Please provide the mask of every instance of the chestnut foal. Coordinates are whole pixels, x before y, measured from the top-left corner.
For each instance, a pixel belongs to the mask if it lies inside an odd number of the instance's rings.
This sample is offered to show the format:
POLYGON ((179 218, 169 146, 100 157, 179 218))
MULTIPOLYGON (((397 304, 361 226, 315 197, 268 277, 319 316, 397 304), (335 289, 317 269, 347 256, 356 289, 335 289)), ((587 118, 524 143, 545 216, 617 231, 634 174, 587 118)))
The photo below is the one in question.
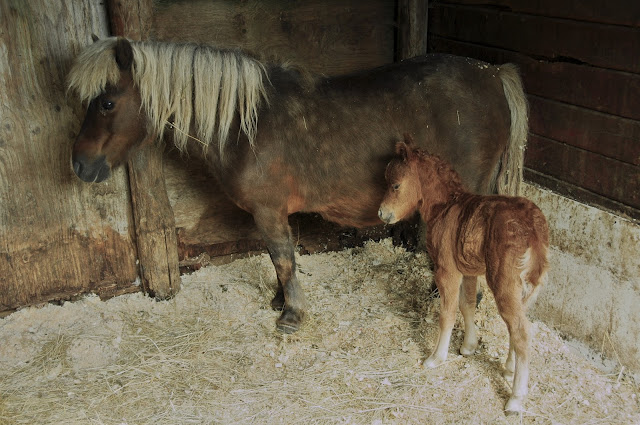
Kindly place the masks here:
POLYGON ((478 343, 474 318, 478 275, 486 275, 487 283, 494 295, 498 309, 508 328, 510 339, 509 353, 505 365, 504 375, 508 380, 513 379, 512 394, 505 407, 507 414, 523 411, 523 401, 528 391, 530 327, 525 310, 545 280, 548 267, 548 226, 544 215, 534 203, 521 197, 475 195, 465 190, 458 175, 446 161, 414 147, 409 137, 405 134, 405 142, 396 143, 396 152, 399 156, 390 162, 386 171, 388 188, 379 210, 379 217, 388 224, 411 217, 417 209, 427 226, 427 249, 435 265, 435 281, 441 297, 441 310, 439 322, 439 339, 435 350, 423 364, 431 369, 446 361, 461 285, 463 291, 458 304, 464 319, 465 333, 460 353, 464 355, 473 355, 478 343))

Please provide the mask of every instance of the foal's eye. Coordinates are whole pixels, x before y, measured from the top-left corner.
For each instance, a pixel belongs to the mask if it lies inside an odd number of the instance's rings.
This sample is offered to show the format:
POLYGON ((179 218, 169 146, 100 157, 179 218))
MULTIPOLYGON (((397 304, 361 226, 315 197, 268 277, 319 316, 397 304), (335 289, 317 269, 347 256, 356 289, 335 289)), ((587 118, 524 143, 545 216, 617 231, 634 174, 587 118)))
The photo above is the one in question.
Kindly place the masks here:
POLYGON ((393 184, 392 187, 393 190, 396 191, 399 189, 400 185, 401 184, 395 183, 397 184, 393 184))
POLYGON ((101 107, 102 109, 107 111, 113 109, 115 105, 113 101, 108 100, 104 100, 103 102, 102 100, 101 107))

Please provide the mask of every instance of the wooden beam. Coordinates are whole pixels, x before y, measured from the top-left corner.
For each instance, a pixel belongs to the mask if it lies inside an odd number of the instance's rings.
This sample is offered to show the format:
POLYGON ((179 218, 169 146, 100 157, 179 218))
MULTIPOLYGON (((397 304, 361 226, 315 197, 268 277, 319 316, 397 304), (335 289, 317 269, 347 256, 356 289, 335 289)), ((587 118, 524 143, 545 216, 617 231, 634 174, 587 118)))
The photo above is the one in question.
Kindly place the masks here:
POLYGON ((421 55, 425 55, 427 51, 427 36, 428 0, 398 0, 397 21, 398 28, 397 33, 396 60, 401 60, 421 55))
MULTIPOLYGON (((180 287, 177 242, 174 216, 168 198, 164 180, 162 154, 160 150, 151 148, 139 151, 129 162, 128 166, 133 212, 137 241, 138 257, 141 277, 144 290, 152 296, 162 299, 170 297, 178 292, 180 287)), ((127 2, 116 0, 108 0, 107 4, 112 34, 138 40, 148 38, 151 25, 152 5, 151 0, 134 0, 127 2)))

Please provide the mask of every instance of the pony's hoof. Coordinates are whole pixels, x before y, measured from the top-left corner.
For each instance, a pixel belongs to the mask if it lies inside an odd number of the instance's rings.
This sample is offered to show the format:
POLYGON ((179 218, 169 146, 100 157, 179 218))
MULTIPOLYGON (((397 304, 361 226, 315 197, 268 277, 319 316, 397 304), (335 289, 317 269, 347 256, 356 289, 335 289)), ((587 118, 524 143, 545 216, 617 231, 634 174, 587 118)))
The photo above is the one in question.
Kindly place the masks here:
POLYGON ((294 333, 298 331, 302 322, 304 315, 302 312, 298 312, 291 310, 284 310, 281 315, 276 322, 276 326, 279 331, 286 334, 290 334, 294 333))
POLYGON ((523 408, 523 398, 519 397, 512 396, 508 401, 505 407, 505 414, 508 416, 516 415, 522 413, 524 409, 523 408))
POLYGON ((464 356, 470 356, 474 354, 476 350, 476 346, 467 347, 463 346, 461 346, 460 350, 460 354, 464 356))
POLYGON ((441 359, 434 356, 430 356, 430 357, 426 359, 423 363, 424 368, 431 368, 429 369, 435 368, 444 363, 445 359, 441 359))

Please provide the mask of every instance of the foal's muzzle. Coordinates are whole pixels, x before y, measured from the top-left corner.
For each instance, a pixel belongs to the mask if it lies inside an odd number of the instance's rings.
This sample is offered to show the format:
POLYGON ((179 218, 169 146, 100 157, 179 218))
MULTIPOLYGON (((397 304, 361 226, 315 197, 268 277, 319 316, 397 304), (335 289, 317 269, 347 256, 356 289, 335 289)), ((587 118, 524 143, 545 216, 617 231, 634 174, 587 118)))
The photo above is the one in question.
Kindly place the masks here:
POLYGON ((381 207, 378 212, 378 215, 380 219, 384 222, 388 224, 392 224, 396 222, 397 220, 395 217, 394 213, 392 211, 388 211, 381 207))
POLYGON ((75 173, 82 181, 91 183, 92 182, 101 182, 110 177, 110 166, 107 164, 105 156, 100 156, 92 161, 83 154, 73 155, 72 162, 73 168, 75 173))

